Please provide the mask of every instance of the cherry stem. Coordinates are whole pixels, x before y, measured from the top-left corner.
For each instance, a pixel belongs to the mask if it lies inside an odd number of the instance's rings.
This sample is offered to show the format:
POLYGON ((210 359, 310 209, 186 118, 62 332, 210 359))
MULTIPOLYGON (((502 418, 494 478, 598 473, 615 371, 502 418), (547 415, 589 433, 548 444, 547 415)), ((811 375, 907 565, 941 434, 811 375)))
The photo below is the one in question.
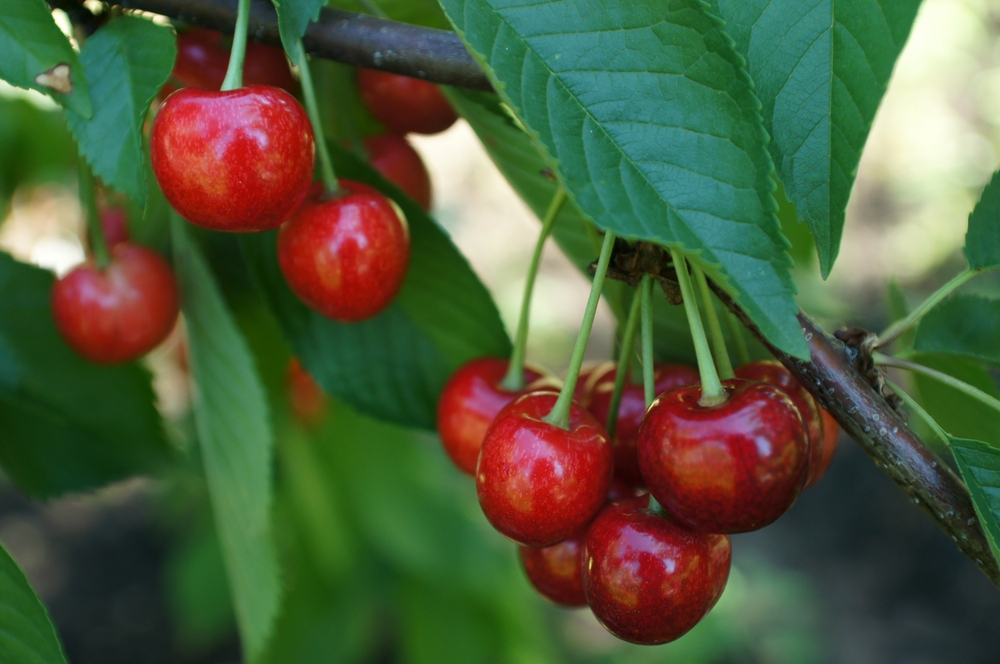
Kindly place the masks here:
POLYGON ((570 411, 574 394, 602 291, 615 239, 614 233, 609 230, 605 234, 600 255, 593 279, 591 291, 571 359, 567 376, 556 403, 549 414, 543 418, 548 423, 563 429, 568 429, 570 411))
POLYGON ((877 365, 897 368, 925 375, 966 394, 1000 413, 1000 401, 979 389, 967 383, 949 375, 931 368, 906 360, 875 352, 872 357, 877 365))
POLYGON ((566 189, 559 185, 542 222, 542 227, 528 269, 515 340, 507 374, 501 382, 501 387, 509 391, 523 390, 525 384, 524 373, 533 289, 545 244, 550 234, 555 221, 567 198, 566 189))
POLYGON ((723 380, 734 378, 735 376, 727 349, 723 332, 718 315, 707 280, 702 269, 696 265, 692 265, 693 272, 698 283, 701 297, 704 307, 708 330, 711 338, 715 361, 720 376, 723 380))
POLYGON ((251 5, 250 0, 239 0, 237 18, 234 31, 229 63, 224 81, 221 87, 221 91, 228 91, 243 87, 243 70, 246 50, 247 36, 251 5))
POLYGON ((714 363, 700 315, 684 254, 676 249, 670 249, 681 292, 696 355, 701 381, 702 393, 698 403, 702 406, 709 407, 724 403, 728 398, 722 385, 714 363))
POLYGON ((727 311, 725 316, 735 348, 736 356, 741 366, 750 362, 751 360, 743 329, 739 321, 732 312, 727 311))
POLYGON ((640 285, 641 313, 641 337, 643 378, 645 405, 647 410, 655 398, 654 361, 653 342, 652 307, 652 297, 653 283, 651 275, 647 274, 643 275, 640 285))
POLYGON ((929 311, 955 290, 975 276, 982 273, 982 270, 967 269, 942 286, 920 305, 904 318, 893 323, 878 336, 878 347, 884 348, 889 346, 915 324, 929 311))
POLYGON ((313 128, 316 150, 319 156, 321 176, 326 192, 335 193, 339 192, 339 187, 329 150, 325 140, 321 117, 311 74, 305 49, 300 39, 298 43, 299 60, 297 64, 299 68, 301 84, 306 108, 313 128))
POLYGON ((909 408, 921 418, 938 436, 945 444, 950 446, 950 437, 933 417, 917 403, 915 399, 902 389, 899 385, 886 378, 885 382, 906 404, 909 408))
POLYGON ((629 375, 629 369, 636 331, 639 325, 641 302, 640 294, 636 292, 631 304, 629 314, 626 320, 621 342, 614 386, 610 402, 606 428, 610 438, 614 440, 618 419, 620 406, 625 385, 629 375))
POLYGON ((82 156, 78 156, 78 182, 79 196, 83 213, 86 220, 91 248, 98 268, 105 268, 110 262, 110 253, 104 235, 99 211, 97 207, 94 191, 95 186, 91 170, 82 156))

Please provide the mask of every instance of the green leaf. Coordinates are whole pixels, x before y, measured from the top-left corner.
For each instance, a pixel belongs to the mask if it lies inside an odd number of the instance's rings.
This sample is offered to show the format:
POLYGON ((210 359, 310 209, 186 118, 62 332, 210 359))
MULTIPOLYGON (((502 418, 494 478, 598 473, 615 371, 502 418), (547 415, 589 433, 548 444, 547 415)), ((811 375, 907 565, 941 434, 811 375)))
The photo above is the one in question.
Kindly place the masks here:
POLYGON ((190 356, 197 392, 194 413, 215 520, 233 594, 233 602, 242 639, 251 661, 256 659, 267 644, 279 609, 281 590, 278 562, 271 531, 273 437, 266 397, 244 337, 239 332, 202 255, 182 221, 175 215, 173 221, 173 247, 188 335, 190 356))
POLYGON ((749 69, 761 101, 765 128, 774 140, 768 146, 789 197, 815 237, 822 273, 828 275, 838 254, 844 223, 844 214, 864 144, 898 56, 909 34, 921 0, 708 0, 724 21, 749 69))
POLYGON ((994 558, 1000 561, 1000 520, 1000 464, 1000 450, 985 443, 975 440, 952 438, 950 442, 953 455, 972 498, 974 508, 989 542, 994 558))
POLYGON ((126 194, 139 205, 144 205, 146 198, 146 157, 143 147, 143 126, 150 102, 171 73, 176 53, 176 44, 172 30, 139 17, 121 16, 113 19, 88 39, 81 52, 81 60, 92 89, 94 104, 93 116, 88 118, 72 112, 67 113, 67 120, 81 153, 104 183, 126 194))
POLYGON ((914 350, 960 356, 1000 366, 1000 301, 979 296, 958 294, 938 305, 925 315, 919 324, 914 345, 914 350))
POLYGON ((783 350, 804 358, 809 352, 797 322, 789 255, 775 215, 771 161, 751 82, 721 24, 698 0, 678 0, 668 3, 592 0, 526 4, 517 0, 442 0, 446 13, 507 103, 544 149, 581 210, 599 225, 629 239, 643 239, 682 249, 740 302, 768 338, 783 350))
POLYGON ((45 110, 25 99, 0 99, 0 219, 6 218, 10 198, 18 187, 27 184, 64 179, 66 173, 74 164, 75 147, 66 128, 61 111, 57 109, 45 110))
MULTIPOLYGON (((984 440, 991 444, 1000 446, 1000 413, 979 401, 962 392, 924 375, 912 373, 921 404, 951 436, 984 440)), ((969 384, 1000 400, 1000 391, 988 371, 979 364, 962 358, 936 354, 920 353, 912 357, 913 361, 945 373, 969 384)))
POLYGON ((371 5, 375 5, 387 18, 397 21, 435 28, 450 30, 451 26, 441 9, 436 0, 331 0, 327 6, 353 11, 372 14, 371 5))
POLYGON ((0 545, 0 626, 0 662, 15 664, 66 664, 66 659, 57 635, 46 610, 19 567, 4 548, 0 545))
POLYGON ((87 80, 76 52, 54 21, 50 9, 43 0, 4 0, 0 7, 0 77, 13 85, 36 90, 49 95, 61 105, 85 117, 90 117, 92 110, 87 80))
POLYGON ((299 43, 310 23, 317 20, 321 9, 325 4, 325 0, 271 0, 277 12, 280 36, 286 52, 293 63, 298 63, 300 56, 299 43))
POLYGON ((405 213, 411 233, 411 261, 404 286, 394 303, 375 318, 356 324, 336 323, 309 309, 289 289, 276 262, 276 232, 243 236, 241 240, 247 263, 296 355, 325 391, 373 417, 405 425, 434 429, 437 399, 448 377, 462 364, 478 356, 509 356, 511 345, 490 295, 445 233, 417 204, 346 150, 330 142, 337 175, 372 185, 392 197, 405 213))
POLYGON ((135 474, 160 470, 174 458, 174 452, 165 439, 161 417, 157 411, 149 372, 137 364, 109 366, 95 365, 79 357, 61 339, 52 320, 49 301, 54 277, 47 271, 15 261, 8 255, 0 252, 0 432, 0 464, 19 488, 37 497, 54 497, 66 492, 90 489, 135 474))
POLYGON ((994 175, 983 191, 979 200, 969 217, 965 249, 965 254, 971 268, 975 270, 986 270, 1000 267, 1000 170, 994 175))

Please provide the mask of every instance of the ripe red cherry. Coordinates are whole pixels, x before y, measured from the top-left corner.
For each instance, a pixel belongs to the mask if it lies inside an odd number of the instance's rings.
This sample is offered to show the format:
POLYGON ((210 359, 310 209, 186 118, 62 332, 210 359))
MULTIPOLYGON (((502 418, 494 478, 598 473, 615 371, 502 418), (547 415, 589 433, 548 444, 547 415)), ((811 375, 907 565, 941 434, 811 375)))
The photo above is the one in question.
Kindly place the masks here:
MULTIPOLYGON (((231 39, 218 32, 199 28, 193 28, 180 32, 177 37, 177 54, 171 79, 184 86, 217 91, 222 87, 228 67, 230 57, 231 39)), ((275 47, 248 41, 246 47, 243 74, 244 85, 267 85, 281 88, 294 94, 297 86, 283 50, 275 47)))
MULTIPOLYGON (((505 390, 501 384, 508 370, 509 361, 497 358, 477 358, 460 367, 446 384, 439 401, 437 415, 437 428, 446 452, 458 469, 474 477, 479 453, 488 430, 498 413, 510 402, 528 392, 531 388, 512 392, 505 390)), ((531 368, 525 367, 525 383, 529 385, 543 377, 542 373, 531 368)))
POLYGON ((55 283, 51 297, 51 305, 56 327, 67 344, 83 357, 96 363, 111 364, 133 360, 145 354, 166 338, 175 324, 179 309, 178 291, 172 269, 166 261, 150 250, 126 243, 120 243, 111 249, 111 262, 102 270, 90 261, 74 269, 55 283))
POLYGON ((129 236, 126 213, 122 208, 114 207, 103 209, 100 213, 100 222, 105 241, 109 248, 121 243, 129 241, 129 236))
POLYGON ((150 154, 154 174, 169 203, 183 217, 196 225, 215 230, 237 232, 263 231, 275 228, 292 215, 304 198, 312 179, 315 147, 310 122, 302 106, 285 91, 270 86, 253 86, 225 92, 218 92, 189 88, 173 93, 162 105, 153 124, 150 141, 150 154))
POLYGON ((544 597, 557 604, 569 607, 585 606, 587 602, 584 594, 582 576, 582 560, 583 542, 586 530, 580 532, 563 541, 548 547, 519 547, 520 558, 527 577, 535 589, 544 597))
POLYGON ((578 379, 574 392, 574 401, 588 409, 592 390, 596 384, 608 371, 615 369, 616 363, 612 361, 604 362, 590 362, 584 363, 578 375, 578 379))
POLYGON ((818 482, 828 470, 837 449, 840 432, 839 423, 825 410, 820 408, 823 426, 822 452, 819 456, 819 463, 810 466, 809 477, 806 484, 807 488, 818 482))
POLYGON ((405 193, 413 199, 425 210, 431 210, 432 196, 430 176, 420 156, 402 135, 388 133, 363 140, 370 163, 387 179, 395 184, 405 193))
POLYGON ((327 412, 328 402, 326 395, 308 372, 301 365, 297 358, 292 357, 289 362, 286 373, 287 392, 292 413, 302 423, 312 427, 319 425, 325 417, 327 412))
POLYGON ((289 286, 305 303, 328 318, 342 322, 356 322, 372 318, 389 306, 403 285, 409 263, 410 243, 408 227, 397 207, 387 198, 367 185, 341 180, 342 191, 334 195, 314 190, 291 219, 280 229, 277 246, 279 264, 289 286))
POLYGON ((594 521, 587 533, 583 556, 584 586, 586 598, 595 616, 614 636, 637 644, 654 645, 673 641, 687 632, 703 618, 719 599, 727 583, 731 565, 731 547, 729 536, 691 531, 676 522, 647 511, 648 495, 607 506, 594 521))
MULTIPOLYGON (((644 486, 639 468, 636 447, 639 427, 646 410, 644 386, 627 380, 622 395, 614 440, 615 464, 616 475, 634 486, 644 486)), ((654 390, 657 395, 676 388, 700 383, 700 377, 697 370, 684 364, 656 365, 654 372, 654 390)), ((617 364, 597 379, 591 391, 588 409, 599 422, 607 424, 617 372, 617 364)))
POLYGON ((361 98, 365 105, 378 120, 392 131, 401 134, 409 133, 434 134, 449 128, 457 120, 457 115, 445 97, 435 85, 426 81, 390 73, 361 68, 358 72, 358 85, 361 98))
POLYGON ((513 401, 498 414, 483 444, 477 468, 477 489, 480 505, 491 524, 500 532, 517 543, 528 546, 549 546, 566 539, 584 527, 605 503, 613 474, 613 453, 605 428, 576 403, 571 406, 568 430, 544 422, 559 396, 551 392, 532 392, 513 401))
POLYGON ((640 427, 638 442, 638 458, 643 477, 650 492, 677 521, 690 528, 704 532, 733 533, 755 530, 772 523, 792 505, 803 487, 808 473, 809 446, 805 426, 797 408, 785 392, 770 384, 739 379, 722 381, 729 398, 722 405, 708 407, 699 405, 701 385, 681 388, 663 394, 651 405, 640 427))

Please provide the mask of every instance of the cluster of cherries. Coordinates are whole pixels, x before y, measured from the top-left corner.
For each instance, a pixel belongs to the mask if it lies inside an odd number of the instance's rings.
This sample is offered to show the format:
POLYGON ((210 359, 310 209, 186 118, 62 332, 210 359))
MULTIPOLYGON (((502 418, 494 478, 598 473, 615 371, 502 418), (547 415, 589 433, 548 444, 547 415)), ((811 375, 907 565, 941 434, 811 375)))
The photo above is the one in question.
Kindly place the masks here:
MULTIPOLYGON (((150 154, 155 177, 168 202, 185 220, 207 229, 231 232, 260 232, 280 227, 277 249, 279 264, 289 286, 308 306, 339 322, 355 322, 374 317, 389 305, 403 286, 409 262, 410 238, 405 216, 394 202, 370 186, 342 179, 333 188, 313 181, 316 146, 310 118, 294 95, 298 88, 283 50, 249 42, 242 65, 246 86, 221 92, 230 61, 229 38, 209 30, 191 29, 178 34, 178 58, 150 131, 150 154)), ((129 243, 123 229, 118 238, 105 232, 110 254, 105 262, 88 261, 57 281, 51 297, 56 326, 69 345, 85 358, 102 364, 136 360, 164 340, 175 324, 179 308, 177 286, 169 264, 150 250, 129 243)), ((431 204, 431 182, 423 161, 405 138, 406 133, 436 133, 448 128, 458 118, 440 91, 431 83, 388 73, 360 69, 357 81, 362 102, 389 131, 362 141, 371 165, 427 210, 431 204)), ((102 217, 116 217, 121 230, 125 225, 120 209, 103 211, 102 217)))
POLYGON ((557 381, 537 369, 525 368, 525 389, 508 391, 501 384, 509 368, 506 360, 485 358, 463 365, 448 382, 438 408, 438 429, 445 451, 460 470, 475 477, 480 505, 491 525, 518 545, 526 576, 542 596, 568 607, 589 606, 602 624, 617 637, 639 644, 662 644, 680 637, 701 620, 718 600, 727 582, 731 560, 730 534, 756 530, 773 522, 789 509, 803 488, 818 482, 833 458, 839 430, 835 422, 781 364, 773 361, 751 362, 736 371, 737 377, 723 382, 725 398, 721 403, 703 404, 698 370, 680 364, 655 367, 656 398, 647 410, 643 386, 625 381, 613 441, 605 430, 618 366, 610 363, 581 372, 565 428, 547 420, 558 398, 557 381))

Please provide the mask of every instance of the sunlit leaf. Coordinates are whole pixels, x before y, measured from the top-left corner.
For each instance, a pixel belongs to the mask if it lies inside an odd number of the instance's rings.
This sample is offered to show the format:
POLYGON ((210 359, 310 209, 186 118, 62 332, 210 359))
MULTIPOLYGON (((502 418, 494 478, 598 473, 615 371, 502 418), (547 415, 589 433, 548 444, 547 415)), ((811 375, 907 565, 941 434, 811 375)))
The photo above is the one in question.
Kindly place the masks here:
POLYGON ((971 268, 978 270, 984 270, 1000 267, 1000 170, 994 175, 983 191, 979 200, 969 217, 965 248, 965 254, 971 268))

